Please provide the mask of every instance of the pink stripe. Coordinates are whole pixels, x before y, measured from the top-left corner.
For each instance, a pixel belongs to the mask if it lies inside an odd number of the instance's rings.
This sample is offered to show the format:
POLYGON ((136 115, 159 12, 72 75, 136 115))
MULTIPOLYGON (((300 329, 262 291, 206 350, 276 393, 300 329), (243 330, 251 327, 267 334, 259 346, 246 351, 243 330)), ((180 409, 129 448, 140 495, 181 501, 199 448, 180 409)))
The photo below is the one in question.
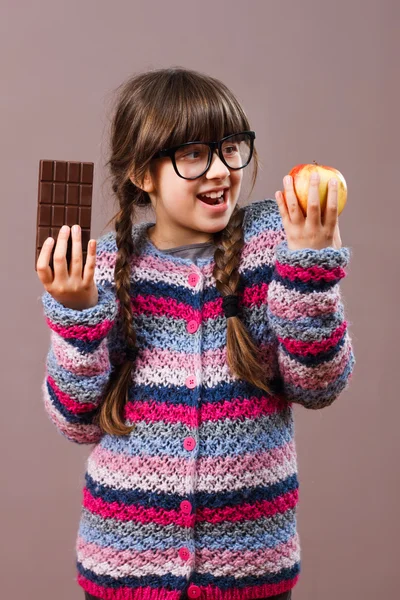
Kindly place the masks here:
POLYGON ((140 505, 124 505, 115 501, 109 503, 100 498, 95 498, 85 486, 83 492, 83 506, 93 513, 105 518, 112 518, 123 522, 130 521, 144 524, 151 523, 167 526, 172 522, 183 527, 194 527, 195 522, 219 523, 224 522, 240 522, 268 517, 293 509, 298 504, 298 489, 294 490, 276 498, 272 501, 262 500, 252 504, 248 503, 235 507, 230 506, 216 509, 204 508, 197 508, 196 513, 191 515, 183 515, 182 511, 168 510, 158 507, 146 508, 140 505))
POLYGON ((60 336, 54 335, 52 339, 52 346, 58 365, 68 371, 77 375, 92 376, 102 374, 108 370, 110 366, 108 351, 106 344, 100 344, 98 349, 90 355, 87 355, 83 358, 80 352, 60 336))
POLYGON ((104 598, 108 600, 133 600, 134 596, 141 600, 168 600, 178 600, 182 593, 178 591, 177 592, 161 589, 148 586, 144 587, 140 586, 132 588, 122 586, 117 588, 110 588, 97 585, 79 573, 78 572, 76 580, 79 585, 90 594, 99 598, 104 598))
POLYGON ((279 342, 291 353, 303 356, 310 354, 317 355, 322 352, 327 352, 337 344, 342 338, 347 328, 347 323, 345 320, 333 333, 330 337, 321 341, 305 342, 295 339, 278 337, 279 342))
POLYGON ((196 515, 184 515, 181 510, 166 510, 159 507, 155 508, 146 508, 140 505, 126 505, 116 502, 109 503, 100 498, 95 498, 85 486, 83 489, 83 506, 93 513, 105 518, 112 518, 121 521, 131 521, 146 524, 151 522, 157 524, 165 526, 173 523, 185 527, 194 527, 196 515))
MULTIPOLYGON (((78 573, 76 581, 86 591, 95 596, 109 600, 133 600, 134 597, 143 600, 178 600, 182 593, 178 591, 170 591, 165 589, 139 586, 134 588, 121 587, 115 588, 109 588, 97 585, 78 573)), ((293 588, 296 584, 299 578, 299 574, 292 579, 283 581, 277 584, 269 584, 240 588, 240 592, 237 590, 219 591, 218 596, 219 600, 237 600, 239 592, 241 600, 253 600, 256 598, 264 598, 281 594, 293 588)), ((201 593, 201 598, 208 600, 214 599, 214 593, 213 588, 199 586, 201 593)))
POLYGON ((55 381, 49 374, 47 379, 56 396, 60 403, 68 409, 72 413, 77 415, 81 413, 86 413, 95 409, 96 408, 93 403, 77 402, 71 398, 68 394, 60 390, 55 381))
POLYGON ((292 491, 277 497, 273 501, 263 500, 259 501, 254 504, 248 503, 237 506, 229 506, 221 508, 207 508, 201 507, 196 510, 196 521, 216 524, 224 522, 241 522, 244 520, 249 520, 253 521, 265 517, 269 517, 279 513, 282 514, 296 506, 298 502, 298 488, 292 491))
MULTIPOLYGON (((186 363, 188 359, 188 353, 171 350, 158 348, 144 348, 137 357, 137 368, 144 367, 151 364, 152 368, 165 367, 174 368, 186 363)), ((226 347, 213 349, 204 351, 202 358, 202 364, 204 367, 225 366, 226 362, 226 347)), ((260 351, 267 362, 270 356, 275 352, 270 344, 260 344, 260 351)), ((200 353, 190 355, 192 359, 200 359, 200 353)))
POLYGON ((309 316, 318 316, 328 314, 332 314, 337 311, 338 305, 340 298, 337 294, 331 291, 322 293, 304 295, 300 297, 298 292, 284 288, 281 283, 273 282, 273 294, 271 290, 268 302, 269 310, 275 315, 282 318, 292 320, 309 316))
POLYGON ((137 400, 126 404, 124 408, 124 417, 134 422, 139 422, 143 421, 150 422, 183 423, 194 428, 203 422, 242 418, 256 418, 266 414, 272 414, 277 413, 287 408, 287 401, 277 396, 268 397, 262 396, 261 400, 255 397, 241 399, 235 398, 215 403, 203 404, 200 410, 196 407, 189 407, 185 405, 177 405, 137 400))
MULTIPOLYGON (((151 587, 150 586, 144 587, 139 586, 134 588, 121 587, 117 588, 109 588, 100 586, 95 584, 79 573, 76 580, 79 585, 91 595, 109 600, 133 600, 134 597, 143 600, 177 600, 181 596, 181 592, 151 587)), ((269 584, 240 588, 240 592, 237 590, 219 591, 218 596, 219 600, 237 600, 239 592, 241 600, 253 600, 256 598, 265 598, 272 596, 279 595, 293 588, 299 579, 299 574, 292 579, 283 581, 277 584, 269 584)), ((209 600, 214 600, 214 588, 198 586, 200 589, 202 599, 209 600)))
MULTIPOLYGON (((243 473, 251 474, 260 470, 274 469, 277 474, 282 465, 295 464, 296 458, 295 443, 293 439, 291 441, 281 446, 258 454, 255 461, 255 456, 251 454, 232 456, 220 456, 214 457, 210 456, 203 459, 184 459, 170 456, 166 462, 165 457, 155 456, 129 456, 98 446, 93 449, 90 459, 97 468, 106 468, 109 473, 120 473, 128 478, 134 475, 141 477, 145 480, 155 473, 166 480, 173 475, 184 478, 189 470, 195 469, 200 478, 212 474, 215 478, 220 474, 224 476, 229 473, 234 477, 243 478, 243 473)), ((182 524, 180 513, 176 513, 177 523, 182 524)))
POLYGON ((114 322, 107 319, 104 320, 100 323, 94 326, 73 325, 69 326, 61 326, 53 322, 47 317, 46 318, 47 325, 54 331, 66 339, 76 339, 87 342, 101 340, 106 336, 113 326, 114 322))
MULTIPOLYGON (((180 302, 170 298, 158 298, 152 295, 138 295, 132 299, 132 303, 133 311, 138 314, 142 313, 160 316, 168 316, 179 319, 200 321, 200 311, 192 308, 189 304, 180 302)), ((245 293, 239 294, 239 307, 244 306, 248 307, 260 305, 266 301, 268 290, 268 284, 261 284, 246 289, 245 293)), ((223 297, 219 297, 214 300, 204 303, 201 313, 203 320, 216 318, 223 315, 222 301, 223 297)))
POLYGON ((299 280, 304 282, 317 281, 321 281, 332 282, 345 277, 346 273, 342 267, 337 267, 330 269, 326 269, 322 267, 315 265, 307 268, 307 267, 292 266, 278 262, 278 259, 276 262, 276 270, 282 278, 286 278, 292 281, 299 280))

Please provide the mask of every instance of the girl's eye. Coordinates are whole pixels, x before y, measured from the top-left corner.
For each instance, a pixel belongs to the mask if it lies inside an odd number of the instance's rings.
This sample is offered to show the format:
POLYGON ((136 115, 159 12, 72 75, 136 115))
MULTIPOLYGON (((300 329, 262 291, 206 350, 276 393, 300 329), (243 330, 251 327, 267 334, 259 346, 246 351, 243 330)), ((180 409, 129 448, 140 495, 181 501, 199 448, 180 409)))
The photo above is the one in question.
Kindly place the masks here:
POLYGON ((228 154, 232 154, 237 151, 237 146, 227 146, 225 147, 224 148, 224 153, 228 154))

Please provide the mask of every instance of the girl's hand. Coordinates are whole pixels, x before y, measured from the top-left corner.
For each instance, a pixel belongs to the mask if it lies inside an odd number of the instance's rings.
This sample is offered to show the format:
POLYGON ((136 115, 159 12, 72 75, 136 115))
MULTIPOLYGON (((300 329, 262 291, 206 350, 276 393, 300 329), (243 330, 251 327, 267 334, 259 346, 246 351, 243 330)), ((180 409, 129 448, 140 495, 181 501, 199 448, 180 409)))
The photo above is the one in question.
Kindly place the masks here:
POLYGON ((336 178, 329 180, 327 202, 323 217, 321 219, 321 208, 318 189, 319 183, 319 175, 315 180, 311 176, 309 191, 306 217, 305 218, 294 191, 292 177, 283 179, 285 193, 277 191, 275 197, 279 208, 287 238, 287 245, 290 250, 294 250, 306 248, 319 249, 327 247, 341 248, 342 244, 340 235, 338 217, 337 186, 331 184, 336 178))
POLYGON ((83 260, 82 255, 81 228, 76 224, 72 229, 72 253, 69 273, 66 258, 67 245, 70 232, 70 228, 64 224, 59 233, 53 259, 54 269, 54 276, 49 263, 54 242, 54 238, 48 238, 43 245, 37 261, 37 273, 47 292, 51 294, 54 299, 70 309, 81 310, 93 307, 98 303, 98 291, 94 279, 96 260, 96 240, 89 240, 86 263, 82 277, 82 266, 83 260))

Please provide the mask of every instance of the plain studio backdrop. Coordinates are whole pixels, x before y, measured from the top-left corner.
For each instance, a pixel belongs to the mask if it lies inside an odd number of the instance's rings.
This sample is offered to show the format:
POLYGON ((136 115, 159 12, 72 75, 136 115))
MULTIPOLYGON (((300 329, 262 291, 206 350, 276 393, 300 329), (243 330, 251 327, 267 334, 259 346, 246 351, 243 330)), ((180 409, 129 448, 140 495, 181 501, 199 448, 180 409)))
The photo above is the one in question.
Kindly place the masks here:
POLYGON ((92 447, 75 445, 59 435, 45 413, 40 392, 50 338, 40 299, 43 289, 34 269, 38 160, 43 159, 91 161, 95 163, 92 236, 98 238, 115 209, 105 180, 110 109, 115 88, 133 73, 160 67, 185 66, 222 79, 237 95, 249 117, 262 165, 251 201, 271 196, 282 187, 282 178, 296 164, 315 161, 338 168, 348 181, 348 202, 339 219, 343 245, 353 249, 347 278, 340 284, 357 362, 350 387, 330 407, 316 412, 295 406, 296 440, 299 465, 300 495, 298 522, 302 551, 302 574, 293 594, 294 600, 372 600, 398 597, 399 477, 398 313, 399 191, 396 178, 399 158, 399 41, 400 3, 396 0, 276 1, 183 1, 87 0, 19 2, 3 1, 0 8, 1 104, 1 341, 1 578, 2 598, 21 600, 83 600, 83 591, 75 581, 74 547, 81 502, 85 461, 92 447))

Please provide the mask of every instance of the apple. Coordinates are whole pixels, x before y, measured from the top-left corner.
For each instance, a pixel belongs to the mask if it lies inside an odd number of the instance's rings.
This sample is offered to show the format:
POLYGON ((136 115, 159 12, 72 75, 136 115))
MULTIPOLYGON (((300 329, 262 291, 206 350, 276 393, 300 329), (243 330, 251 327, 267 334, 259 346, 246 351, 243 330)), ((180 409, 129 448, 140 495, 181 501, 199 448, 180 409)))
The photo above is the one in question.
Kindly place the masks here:
POLYGON ((327 203, 328 193, 328 181, 334 176, 338 181, 337 191, 338 205, 338 216, 342 212, 347 200, 347 185, 344 177, 338 170, 332 167, 321 165, 314 161, 313 164, 301 164, 294 167, 288 175, 292 175, 294 190, 300 206, 305 217, 307 210, 307 205, 311 173, 318 172, 320 177, 319 188, 319 193, 321 208, 321 214, 323 214, 327 203))

